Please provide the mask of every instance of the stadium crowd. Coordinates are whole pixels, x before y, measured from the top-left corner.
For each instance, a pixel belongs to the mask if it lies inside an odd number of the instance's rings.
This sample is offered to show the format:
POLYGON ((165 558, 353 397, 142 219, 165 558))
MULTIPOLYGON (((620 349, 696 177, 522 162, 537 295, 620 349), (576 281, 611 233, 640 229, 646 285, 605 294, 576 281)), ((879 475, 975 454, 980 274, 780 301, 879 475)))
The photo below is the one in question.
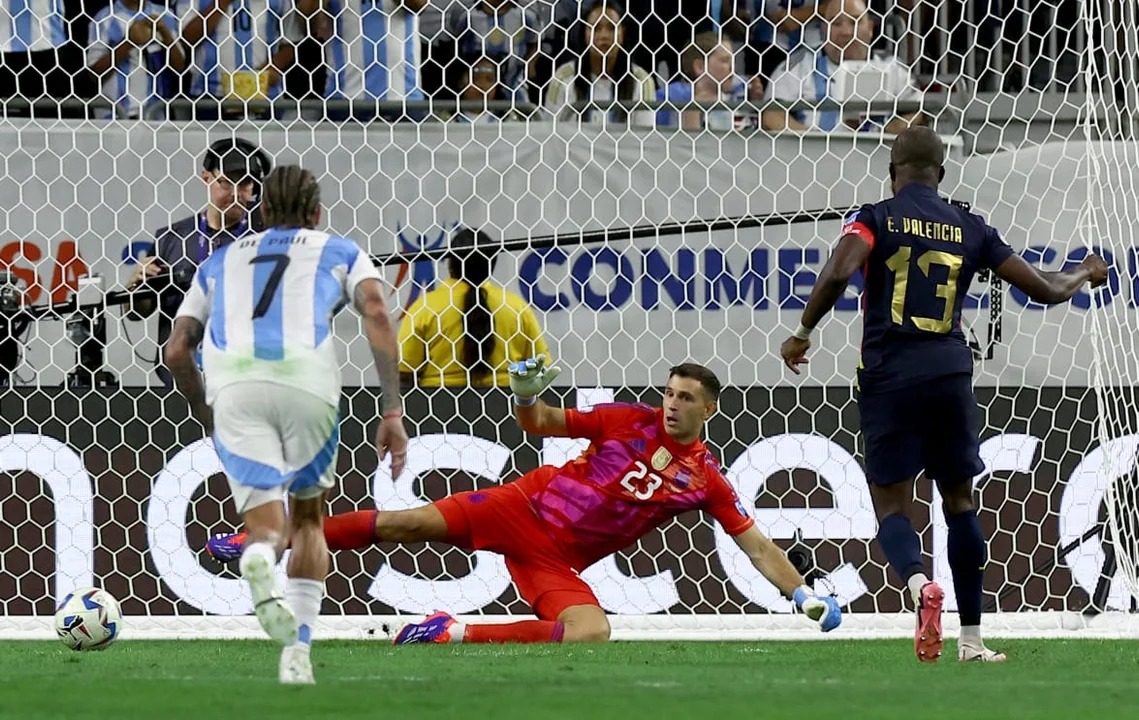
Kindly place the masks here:
MULTIPOLYGON (((450 120, 473 123, 555 116, 687 128, 755 127, 762 117, 754 111, 674 111, 689 101, 737 106, 742 102, 818 100, 828 97, 826 79, 845 60, 893 63, 897 67, 899 100, 921 96, 910 71, 940 56, 962 57, 951 46, 965 42, 977 50, 996 43, 1014 19, 997 3, 978 0, 959 4, 986 20, 964 41, 948 36, 932 42, 939 3, 892 0, 627 0, 529 0, 170 0, 173 5, 137 0, 30 0, 5 5, 0 24, 0 98, 103 99, 105 103, 72 103, 63 114, 100 118, 209 119, 209 110, 164 102, 171 99, 256 100, 345 100, 362 102, 270 109, 212 105, 212 116, 290 119, 303 112, 308 119, 450 120), (673 107, 627 111, 629 102, 668 101, 673 107)), ((763 114, 767 129, 836 128, 834 113, 763 114)), ((4 108, 9 115, 34 111, 18 102, 4 108)), ((1035 16, 1024 16, 1021 25, 1035 25, 1035 16)))

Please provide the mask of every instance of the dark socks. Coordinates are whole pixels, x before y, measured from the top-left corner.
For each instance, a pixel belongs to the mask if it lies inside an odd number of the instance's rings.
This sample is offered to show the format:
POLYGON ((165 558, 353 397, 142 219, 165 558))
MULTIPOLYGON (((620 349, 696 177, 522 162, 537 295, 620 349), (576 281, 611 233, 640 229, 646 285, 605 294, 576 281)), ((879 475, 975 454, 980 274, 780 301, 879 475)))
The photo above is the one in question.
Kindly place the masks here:
POLYGON ((924 565, 922 561, 920 539, 908 518, 901 514, 894 513, 880 520, 877 538, 891 566, 903 581, 908 581, 911 576, 924 571, 924 565))
POLYGON ((953 578, 961 626, 975 626, 980 624, 983 589, 983 570, 986 560, 986 549, 984 540, 975 510, 971 509, 963 513, 945 515, 948 533, 947 552, 953 578))

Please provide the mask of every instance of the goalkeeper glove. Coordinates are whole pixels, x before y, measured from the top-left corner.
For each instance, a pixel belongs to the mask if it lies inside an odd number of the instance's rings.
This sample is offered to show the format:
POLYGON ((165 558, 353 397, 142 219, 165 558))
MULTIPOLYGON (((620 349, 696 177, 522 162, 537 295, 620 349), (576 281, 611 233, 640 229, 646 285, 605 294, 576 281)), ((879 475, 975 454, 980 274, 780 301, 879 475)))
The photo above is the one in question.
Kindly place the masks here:
POLYGON ((793 592, 793 599, 799 609, 809 618, 817 623, 823 632, 828 632, 836 628, 841 624, 842 616, 841 610, 835 598, 831 596, 819 597, 802 585, 793 592))
POLYGON ((561 368, 555 367, 545 368, 546 358, 543 353, 536 357, 510 364, 508 370, 510 387, 514 394, 517 404, 525 406, 533 403, 535 398, 545 390, 561 372, 561 368))

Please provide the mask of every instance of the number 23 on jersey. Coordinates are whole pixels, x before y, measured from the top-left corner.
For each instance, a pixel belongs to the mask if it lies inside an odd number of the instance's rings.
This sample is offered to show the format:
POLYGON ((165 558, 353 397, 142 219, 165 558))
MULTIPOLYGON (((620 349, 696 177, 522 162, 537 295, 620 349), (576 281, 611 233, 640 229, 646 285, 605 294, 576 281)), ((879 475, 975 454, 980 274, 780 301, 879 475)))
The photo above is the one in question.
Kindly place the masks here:
POLYGON ((648 469, 642 461, 636 460, 631 470, 620 480, 620 485, 634 496, 637 500, 647 500, 651 498, 658 488, 662 486, 664 481, 662 477, 648 469))

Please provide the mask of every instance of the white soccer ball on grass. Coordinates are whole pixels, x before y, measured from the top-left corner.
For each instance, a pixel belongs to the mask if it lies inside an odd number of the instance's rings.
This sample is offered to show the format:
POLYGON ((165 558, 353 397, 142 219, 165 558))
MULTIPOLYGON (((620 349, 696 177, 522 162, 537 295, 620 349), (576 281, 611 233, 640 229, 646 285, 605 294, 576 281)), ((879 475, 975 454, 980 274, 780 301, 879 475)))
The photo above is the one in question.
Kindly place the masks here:
POLYGON ((123 621, 119 603, 110 593, 95 587, 78 588, 66 596, 55 615, 55 626, 58 637, 72 650, 101 650, 112 644, 122 631, 123 621))

